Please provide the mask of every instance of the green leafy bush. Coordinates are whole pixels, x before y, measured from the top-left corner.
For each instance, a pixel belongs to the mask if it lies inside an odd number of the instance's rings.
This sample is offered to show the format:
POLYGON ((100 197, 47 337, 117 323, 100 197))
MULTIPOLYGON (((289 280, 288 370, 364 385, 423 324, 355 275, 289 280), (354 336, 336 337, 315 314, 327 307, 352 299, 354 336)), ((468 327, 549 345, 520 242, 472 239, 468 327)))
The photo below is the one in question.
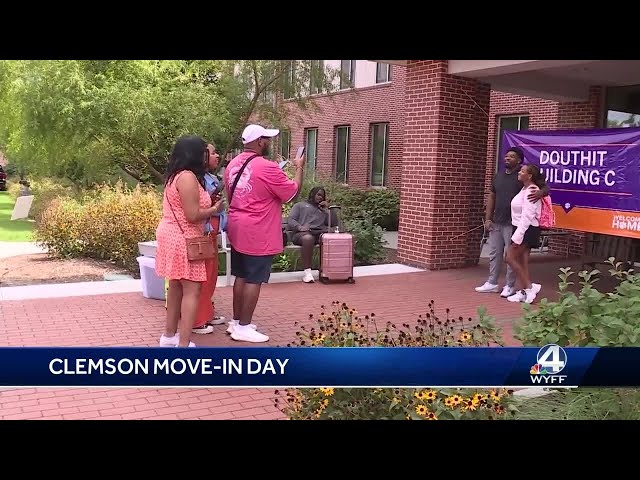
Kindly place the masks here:
POLYGON ((524 318, 514 328, 515 337, 525 345, 541 346, 548 343, 554 343, 564 346, 640 346, 640 276, 631 271, 622 271, 620 262, 616 263, 612 257, 608 261, 612 268, 608 271, 619 283, 612 293, 603 293, 595 288, 600 270, 578 272, 581 288, 577 294, 569 289, 574 283, 570 280, 575 273, 569 268, 560 269, 559 298, 557 302, 550 302, 543 298, 535 310, 526 304, 524 318))
MULTIPOLYGON (((611 257, 608 262, 611 267, 608 274, 619 283, 613 292, 603 293, 596 288, 600 270, 578 272, 580 288, 576 294, 569 289, 575 283, 570 280, 575 273, 569 268, 560 268, 559 297, 558 302, 541 301, 537 309, 525 306, 526 312, 523 319, 514 327, 515 337, 525 345, 540 346, 549 343, 555 343, 561 346, 636 347, 640 345, 640 275, 621 269, 622 264, 611 257)), ((542 397, 518 401, 513 404, 515 419, 559 420, 640 420, 640 389, 608 388, 578 388, 566 390, 556 390, 542 397)))
POLYGON ((157 226, 162 214, 161 200, 155 190, 139 186, 130 190, 119 184, 114 186, 104 186, 89 193, 80 200, 69 198, 60 198, 50 203, 44 212, 35 232, 37 241, 47 247, 51 253, 61 256, 81 256, 107 260, 136 272, 138 267, 136 259, 139 255, 138 242, 154 239, 157 226))

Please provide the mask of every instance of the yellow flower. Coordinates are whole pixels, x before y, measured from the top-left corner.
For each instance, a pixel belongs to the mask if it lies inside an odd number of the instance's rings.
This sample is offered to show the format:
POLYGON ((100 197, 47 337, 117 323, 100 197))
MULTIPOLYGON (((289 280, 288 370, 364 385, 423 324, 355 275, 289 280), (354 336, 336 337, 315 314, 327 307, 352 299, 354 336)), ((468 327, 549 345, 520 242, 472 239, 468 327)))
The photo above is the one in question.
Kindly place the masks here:
POLYGON ((460 333, 459 340, 464 343, 465 343, 471 340, 471 334, 465 331, 463 331, 460 333))
POLYGON ((494 390, 493 389, 490 393, 490 399, 496 402, 499 402, 501 398, 500 394, 494 390))
POLYGON ((427 419, 430 420, 438 420, 437 416, 433 412, 429 412, 427 415, 427 419))
POLYGON ((472 399, 468 399, 463 402, 463 406, 465 410, 469 411, 473 411, 477 409, 477 404, 474 403, 472 399))
POLYGON ((500 405, 496 405, 494 408, 497 414, 502 415, 500 414, 504 414, 505 410, 504 406, 500 405))
POLYGON ((455 405, 460 405, 458 404, 462 403, 463 399, 461 396, 456 394, 457 395, 453 395, 452 400, 454 404, 455 405))
POLYGON ((475 394, 474 395, 472 401, 477 405, 481 403, 482 401, 487 399, 487 396, 482 394, 477 393, 475 394))
POLYGON ((326 408, 329 404, 329 399, 323 399, 321 403, 322 406, 326 408))
POLYGON ((416 412, 418 415, 425 416, 428 412, 427 408, 423 405, 418 405, 416 408, 416 412))
POLYGON ((330 396, 334 394, 334 388, 322 388, 320 389, 323 394, 327 396, 330 396))
POLYGON ((312 342, 313 345, 318 345, 323 343, 325 339, 326 338, 324 334, 322 334, 317 337, 312 342))
POLYGON ((428 400, 435 400, 437 396, 437 392, 431 390, 426 392, 425 393, 425 398, 428 400))
POLYGON ((446 407, 452 408, 457 404, 454 399, 454 397, 449 397, 445 398, 444 402, 446 407))
POLYGON ((425 396, 424 392, 415 392, 414 395, 417 399, 422 400, 426 397, 425 396))

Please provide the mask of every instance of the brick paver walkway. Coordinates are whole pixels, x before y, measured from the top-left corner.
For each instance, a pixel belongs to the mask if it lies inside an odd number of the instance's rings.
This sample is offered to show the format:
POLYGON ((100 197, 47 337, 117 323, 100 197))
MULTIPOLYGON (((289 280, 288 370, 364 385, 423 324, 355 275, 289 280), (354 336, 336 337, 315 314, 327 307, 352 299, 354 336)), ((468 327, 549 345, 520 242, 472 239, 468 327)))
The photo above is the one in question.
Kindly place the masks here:
MULTIPOLYGON (((485 281, 486 265, 476 268, 359 278, 355 285, 341 284, 333 285, 290 283, 268 285, 264 287, 254 320, 263 332, 271 337, 270 345, 283 345, 295 339, 294 321, 306 322, 310 313, 318 314, 321 304, 330 305, 332 301, 346 302, 361 313, 374 312, 379 322, 413 322, 419 314, 427 313, 427 303, 433 299, 438 313, 450 307, 452 315, 474 316, 478 305, 484 305, 503 329, 509 343, 515 343, 510 337, 512 321, 520 316, 521 306, 507 301, 494 294, 476 294, 472 288, 485 281)), ((147 388, 125 389, 32 388, 26 389, 0 390, 0 419, 276 419, 284 417, 273 405, 273 389, 155 389, 147 388)), ((138 293, 21 301, 0 302, 0 346, 156 346, 164 325, 164 302, 145 299, 138 293)), ((543 295, 555 297, 558 268, 565 265, 566 261, 536 259, 531 276, 544 284, 543 295)), ((239 346, 224 331, 227 326, 219 326, 214 333, 207 335, 194 335, 193 341, 199 346, 239 346)), ((215 294, 218 312, 228 317, 231 311, 232 288, 222 288, 215 294)))

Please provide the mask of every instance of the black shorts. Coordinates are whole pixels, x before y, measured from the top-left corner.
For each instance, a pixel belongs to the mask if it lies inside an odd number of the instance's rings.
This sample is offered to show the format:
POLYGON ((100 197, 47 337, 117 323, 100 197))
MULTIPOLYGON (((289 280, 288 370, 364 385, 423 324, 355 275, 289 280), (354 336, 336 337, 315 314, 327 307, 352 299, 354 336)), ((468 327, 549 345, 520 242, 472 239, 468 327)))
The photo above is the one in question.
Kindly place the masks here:
MULTIPOLYGON (((541 231, 540 227, 531 225, 525 232, 523 240, 523 244, 529 248, 539 248, 540 242, 541 231)), ((513 233, 517 230, 517 226, 513 226, 513 233)))
POLYGON ((273 259, 273 255, 261 256, 257 256, 249 255, 238 252, 231 248, 231 274, 237 278, 244 279, 246 283, 255 284, 268 283, 271 271, 273 259))
POLYGON ((310 234, 310 235, 314 236, 315 244, 319 244, 321 233, 322 232, 307 231, 309 232, 297 232, 293 235, 292 240, 293 245, 297 245, 301 246, 302 244, 302 240, 303 236, 310 234))

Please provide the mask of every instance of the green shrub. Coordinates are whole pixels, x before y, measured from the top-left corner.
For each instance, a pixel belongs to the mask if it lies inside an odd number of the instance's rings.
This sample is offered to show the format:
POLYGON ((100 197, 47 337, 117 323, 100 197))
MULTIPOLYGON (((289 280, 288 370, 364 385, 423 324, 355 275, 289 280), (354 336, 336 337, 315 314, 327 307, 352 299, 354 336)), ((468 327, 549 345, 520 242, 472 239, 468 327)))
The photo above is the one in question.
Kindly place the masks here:
POLYGON ((113 186, 105 186, 87 194, 81 200, 71 199, 58 199, 50 203, 44 212, 36 230, 36 238, 54 254, 62 256, 81 256, 107 260, 133 271, 137 271, 138 242, 154 239, 157 226, 162 214, 161 199, 154 190, 140 187, 129 189, 120 184, 113 186))
MULTIPOLYGON (((313 388, 287 389, 285 399, 275 399, 276 406, 290 419, 310 420, 319 419, 346 420, 385 420, 490 419, 500 418, 512 410, 512 392, 506 390, 450 389, 424 388, 313 388)), ((440 319, 435 313, 434 302, 430 301, 427 316, 418 318, 417 325, 412 328, 407 323, 398 328, 391 322, 378 326, 375 314, 361 316, 354 310, 339 302, 332 302, 332 311, 327 314, 323 306, 314 328, 299 326, 298 339, 292 346, 313 347, 388 347, 473 346, 502 345, 501 334, 492 319, 479 309, 479 319, 474 323, 472 319, 450 318, 448 309, 446 318, 440 319)))
POLYGON ((398 193, 391 189, 372 189, 367 192, 363 207, 363 209, 374 224, 376 224, 388 231, 397 231, 399 220, 399 205, 400 201, 398 193))
POLYGON ((640 346, 640 275, 621 270, 621 263, 610 257, 609 262, 611 268, 608 273, 619 282, 613 293, 602 293, 595 288, 600 270, 578 272, 581 288, 577 294, 570 290, 570 286, 574 284, 570 279, 574 274, 569 267, 560 269, 559 298, 557 302, 552 302, 542 299, 535 310, 526 304, 524 318, 514 328, 515 337, 525 345, 541 346, 548 343, 555 343, 562 346, 640 346))
MULTIPOLYGON (((543 298, 536 310, 525 305, 526 312, 523 319, 514 328, 515 337, 526 346, 542 346, 550 342, 567 347, 585 346, 600 347, 636 347, 640 345, 640 275, 621 270, 622 264, 611 257, 609 273, 618 283, 614 291, 609 293, 600 292, 596 287, 601 271, 579 271, 580 289, 577 294, 569 289, 574 283, 570 281, 575 272, 568 268, 560 268, 559 297, 558 302, 550 302, 543 298)), ((514 403, 514 419, 560 420, 640 420, 640 389, 578 388, 567 390, 557 390, 539 398, 523 400, 514 403)))
POLYGON ((385 250, 383 244, 383 231, 381 227, 367 220, 361 219, 353 219, 345 221, 345 230, 351 233, 354 239, 354 261, 356 265, 365 265, 374 263, 385 258, 385 250))

